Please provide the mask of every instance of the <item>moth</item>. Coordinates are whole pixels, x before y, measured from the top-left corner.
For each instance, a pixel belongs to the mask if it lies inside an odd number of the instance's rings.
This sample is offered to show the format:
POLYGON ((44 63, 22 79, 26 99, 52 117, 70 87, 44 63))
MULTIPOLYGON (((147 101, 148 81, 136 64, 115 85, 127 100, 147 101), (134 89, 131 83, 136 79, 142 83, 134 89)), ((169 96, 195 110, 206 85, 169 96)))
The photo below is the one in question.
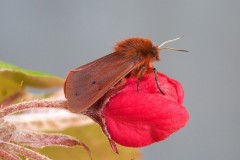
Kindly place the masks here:
MULTIPOLYGON (((109 91, 113 87, 124 78, 135 77, 139 80, 136 87, 136 91, 139 91, 139 85, 141 78, 144 74, 151 73, 156 73, 156 69, 154 68, 152 62, 160 60, 160 50, 166 49, 169 50, 181 51, 188 52, 185 50, 181 50, 168 47, 162 47, 169 43, 178 40, 183 36, 177 38, 166 41, 158 46, 153 45, 151 40, 147 38, 129 38, 119 42, 114 46, 114 52, 107 55, 94 61, 72 70, 68 74, 65 82, 64 89, 65 96, 67 100, 68 107, 72 112, 79 113, 90 107, 109 91)), ((155 78, 156 84, 161 94, 165 94, 161 89, 158 83, 157 76, 155 78)))

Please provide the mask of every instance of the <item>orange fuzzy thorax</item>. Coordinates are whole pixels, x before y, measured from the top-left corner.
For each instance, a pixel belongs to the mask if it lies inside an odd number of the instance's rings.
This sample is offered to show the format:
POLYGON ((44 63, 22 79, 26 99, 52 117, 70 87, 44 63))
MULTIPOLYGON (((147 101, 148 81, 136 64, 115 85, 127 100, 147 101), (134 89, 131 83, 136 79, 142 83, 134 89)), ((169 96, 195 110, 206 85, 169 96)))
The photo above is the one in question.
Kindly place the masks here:
POLYGON ((141 38, 135 37, 137 38, 129 38, 119 42, 113 47, 115 51, 125 55, 126 56, 131 56, 135 55, 140 57, 142 59, 141 61, 136 68, 131 74, 135 76, 138 75, 142 66, 145 66, 146 70, 145 73, 149 73, 152 72, 153 65, 152 64, 153 61, 159 61, 160 59, 160 51, 158 47, 153 45, 150 39, 146 38, 141 38))

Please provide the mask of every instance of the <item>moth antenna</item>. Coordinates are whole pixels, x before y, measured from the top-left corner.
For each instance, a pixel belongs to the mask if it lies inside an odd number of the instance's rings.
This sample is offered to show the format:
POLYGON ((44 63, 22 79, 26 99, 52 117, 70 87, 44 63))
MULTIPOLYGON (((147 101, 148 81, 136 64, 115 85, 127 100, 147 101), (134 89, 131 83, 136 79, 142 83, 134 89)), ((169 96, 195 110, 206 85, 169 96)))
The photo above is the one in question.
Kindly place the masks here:
POLYGON ((167 44, 178 40, 184 37, 184 35, 181 36, 174 39, 168 40, 164 42, 160 45, 157 47, 161 50, 165 49, 168 50, 172 50, 176 51, 189 52, 186 50, 178 49, 167 47, 162 47, 167 44))
POLYGON ((160 48, 167 44, 178 40, 184 37, 184 35, 181 36, 174 39, 168 40, 164 42, 160 45, 157 47, 160 49, 162 49, 160 48))
POLYGON ((168 47, 162 47, 161 50, 165 50, 163 49, 167 50, 180 51, 185 52, 189 52, 187 50, 179 49, 172 48, 168 47))

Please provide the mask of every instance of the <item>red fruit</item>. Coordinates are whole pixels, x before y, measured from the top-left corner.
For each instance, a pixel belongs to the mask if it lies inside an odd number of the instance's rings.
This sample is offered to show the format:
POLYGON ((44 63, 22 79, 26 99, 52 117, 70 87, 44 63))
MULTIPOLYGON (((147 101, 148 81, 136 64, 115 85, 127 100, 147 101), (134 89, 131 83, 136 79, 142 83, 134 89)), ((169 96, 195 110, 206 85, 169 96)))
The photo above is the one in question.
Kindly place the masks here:
POLYGON ((124 146, 135 147, 139 147, 146 146, 151 144, 165 139, 173 133, 185 126, 189 118, 188 112, 187 111, 182 104, 184 96, 184 92, 180 83, 176 81, 161 73, 157 73, 158 81, 162 91, 166 94, 164 95, 158 91, 154 77, 154 74, 148 74, 141 78, 140 82, 139 91, 141 92, 137 92, 136 85, 137 87, 137 78, 129 78, 126 83, 126 86, 115 95, 109 99, 109 101, 104 108, 101 115, 105 118, 105 126, 107 131, 110 135, 111 139, 120 144, 124 146))

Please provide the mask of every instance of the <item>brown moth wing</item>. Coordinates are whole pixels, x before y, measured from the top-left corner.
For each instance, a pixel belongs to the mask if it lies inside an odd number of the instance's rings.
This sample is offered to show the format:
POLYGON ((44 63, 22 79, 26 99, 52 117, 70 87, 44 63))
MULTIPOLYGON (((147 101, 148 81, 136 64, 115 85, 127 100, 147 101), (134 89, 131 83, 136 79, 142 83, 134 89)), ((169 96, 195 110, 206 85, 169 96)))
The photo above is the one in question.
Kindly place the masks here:
POLYGON ((141 59, 137 54, 129 56, 118 52, 114 52, 94 61, 75 69, 70 71, 65 82, 64 90, 65 92, 65 96, 68 101, 68 106, 71 111, 78 113, 84 110, 92 105, 99 99, 113 86, 134 69, 141 60, 141 59))

